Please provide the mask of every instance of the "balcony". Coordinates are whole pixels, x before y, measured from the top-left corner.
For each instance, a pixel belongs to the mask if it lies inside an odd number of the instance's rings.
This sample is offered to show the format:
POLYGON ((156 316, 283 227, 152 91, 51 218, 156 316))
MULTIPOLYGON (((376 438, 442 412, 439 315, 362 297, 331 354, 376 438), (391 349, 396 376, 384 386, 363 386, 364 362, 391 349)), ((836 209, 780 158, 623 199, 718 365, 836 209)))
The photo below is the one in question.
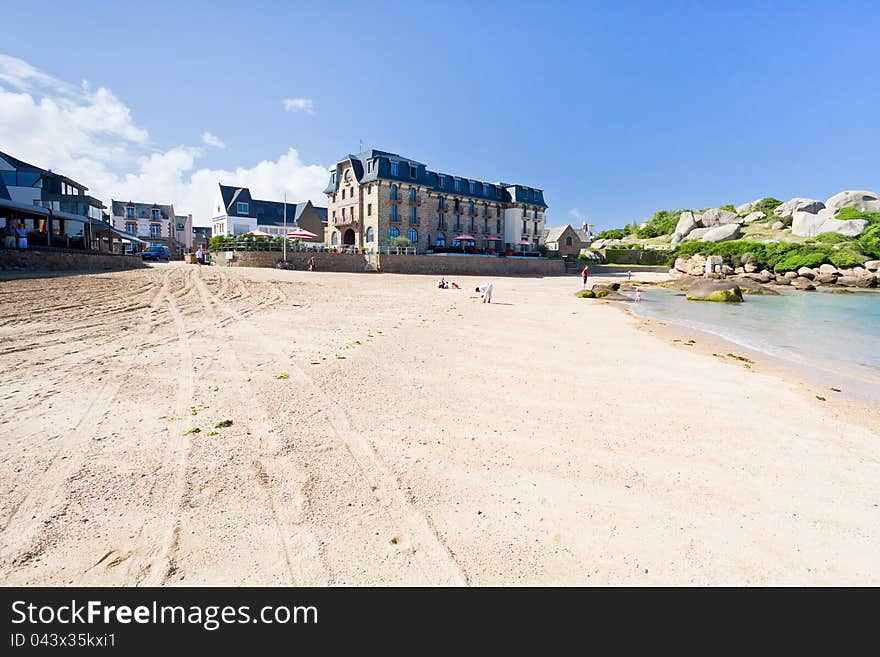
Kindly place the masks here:
POLYGON ((341 227, 348 226, 352 227, 356 227, 359 225, 359 221, 356 217, 352 216, 346 216, 333 219, 332 222, 334 226, 341 227))

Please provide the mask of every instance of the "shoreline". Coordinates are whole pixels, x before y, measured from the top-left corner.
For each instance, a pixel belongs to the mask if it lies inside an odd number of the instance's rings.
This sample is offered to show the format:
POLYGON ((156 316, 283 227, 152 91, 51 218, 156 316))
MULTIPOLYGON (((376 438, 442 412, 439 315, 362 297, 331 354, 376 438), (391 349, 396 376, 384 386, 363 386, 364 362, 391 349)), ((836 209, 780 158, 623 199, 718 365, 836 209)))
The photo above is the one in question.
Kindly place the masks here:
MULTIPOLYGON (((638 330, 671 343, 678 348, 697 352, 704 356, 717 359, 734 366, 739 366, 754 372, 773 376, 796 391, 809 401, 821 404, 834 418, 874 431, 880 430, 880 409, 870 406, 868 402, 855 397, 844 387, 834 390, 832 386, 823 386, 804 375, 803 369, 813 369, 825 376, 829 373, 806 364, 800 367, 787 360, 725 338, 708 330, 693 328, 686 325, 636 314, 629 306, 614 302, 618 306, 618 310, 629 316, 638 330), (728 353, 746 357, 749 362, 727 357, 728 353)), ((845 377, 848 382, 855 382, 851 377, 845 377)))

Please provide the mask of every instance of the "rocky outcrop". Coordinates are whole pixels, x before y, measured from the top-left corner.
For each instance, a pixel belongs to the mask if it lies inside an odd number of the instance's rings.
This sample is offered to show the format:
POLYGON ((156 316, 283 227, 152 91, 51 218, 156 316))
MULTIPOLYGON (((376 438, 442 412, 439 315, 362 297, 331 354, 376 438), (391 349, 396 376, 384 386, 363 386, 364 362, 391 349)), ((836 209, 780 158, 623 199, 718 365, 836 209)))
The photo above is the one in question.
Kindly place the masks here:
POLYGON ((856 191, 848 190, 836 194, 828 199, 825 203, 825 207, 835 214, 844 207, 851 207, 863 212, 880 212, 880 198, 877 193, 869 191, 856 191))
POLYGON ((705 211, 700 217, 700 222, 703 227, 710 228, 722 225, 735 223, 740 224, 745 220, 734 212, 718 208, 714 208, 705 211))
POLYGON ((739 224, 735 223, 728 223, 707 230, 701 237, 701 241, 706 242, 719 242, 737 239, 741 234, 741 230, 739 224))
POLYGON ((741 215, 747 215, 756 211, 763 201, 763 198, 747 203, 743 204, 735 208, 737 213, 741 215))
POLYGON ((829 208, 824 208, 815 214, 803 211, 794 212, 791 230, 794 235, 805 237, 814 237, 823 233, 836 233, 847 236, 855 237, 861 234, 868 225, 868 221, 864 219, 838 220, 834 218, 834 212, 829 208))
POLYGON ((683 237, 687 236, 690 231, 699 225, 697 220, 695 217, 693 212, 686 211, 681 214, 678 222, 675 227, 674 234, 678 234, 683 237))
POLYGON ((791 285, 797 289, 807 291, 815 290, 815 286, 813 284, 811 279, 804 277, 799 277, 792 280, 791 285))
POLYGON ((686 241, 699 240, 711 229, 709 228, 693 228, 690 232, 685 238, 686 241))
POLYGON ((745 215, 743 219, 744 223, 750 223, 755 221, 759 221, 764 220, 766 216, 764 212, 759 211, 755 211, 749 213, 745 215))
POLYGON ((801 198, 797 197, 785 202, 773 210, 774 217, 783 218, 788 218, 793 216, 795 212, 802 211, 813 213, 817 213, 826 206, 823 202, 813 199, 801 198))
POLYGON ((705 280, 696 283, 688 288, 686 295, 687 300, 718 302, 729 303, 738 303, 743 301, 742 289, 735 283, 728 281, 705 280))
POLYGON ((871 260, 866 262, 865 262, 863 266, 867 271, 876 272, 880 271, 880 260, 871 260))
POLYGON ((771 225, 771 228, 775 230, 781 230, 785 228, 785 224, 781 221, 777 221, 771 225))

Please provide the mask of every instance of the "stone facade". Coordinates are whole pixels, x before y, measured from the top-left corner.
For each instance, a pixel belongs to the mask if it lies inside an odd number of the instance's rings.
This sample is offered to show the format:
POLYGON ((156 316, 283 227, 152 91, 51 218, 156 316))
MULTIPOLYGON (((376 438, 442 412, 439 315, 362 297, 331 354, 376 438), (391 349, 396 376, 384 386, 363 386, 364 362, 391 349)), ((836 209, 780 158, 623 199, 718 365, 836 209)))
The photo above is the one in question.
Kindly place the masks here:
POLYGON ((331 173, 331 181, 326 190, 328 201, 328 217, 325 243, 332 246, 349 245, 374 251, 390 244, 395 237, 408 237, 420 253, 439 247, 452 248, 454 236, 464 233, 475 236, 474 247, 483 250, 521 249, 517 242, 527 240, 532 247, 525 250, 536 250, 543 234, 545 206, 541 190, 499 183, 490 184, 428 171, 421 164, 380 151, 369 151, 340 161, 331 173), (382 168, 392 161, 399 165, 398 173, 385 175, 382 168), (401 171, 412 171, 410 180, 401 171), (528 201, 523 199, 525 192, 530 194, 528 201))

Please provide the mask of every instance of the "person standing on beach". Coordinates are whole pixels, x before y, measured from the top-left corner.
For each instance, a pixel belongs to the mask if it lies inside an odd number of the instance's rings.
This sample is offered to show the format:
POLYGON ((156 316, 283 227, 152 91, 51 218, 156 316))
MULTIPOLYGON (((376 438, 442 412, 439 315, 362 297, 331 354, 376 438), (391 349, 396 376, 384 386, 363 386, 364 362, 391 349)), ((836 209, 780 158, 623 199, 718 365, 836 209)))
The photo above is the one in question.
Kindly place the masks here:
POLYGON ((11 219, 7 219, 4 231, 4 248, 13 249, 16 247, 16 229, 11 219))
POLYGON ((315 271, 316 265, 315 255, 311 255, 308 261, 308 270, 311 271, 315 271))
POLYGON ((627 275, 628 280, 631 280, 632 276, 632 274, 631 270, 628 270, 627 275))
POLYGON ((641 300, 641 296, 640 289, 636 287, 635 292, 635 296, 634 301, 638 304, 641 300))
POLYGON ((17 239, 17 249, 28 249, 27 229, 25 227, 24 223, 19 223, 18 227, 16 228, 15 232, 17 239))
POLYGON ((204 253, 200 245, 196 253, 196 258, 197 262, 200 266, 204 264, 204 253))
POLYGON ((582 271, 583 287, 586 288, 589 272, 588 265, 585 265, 582 271))

